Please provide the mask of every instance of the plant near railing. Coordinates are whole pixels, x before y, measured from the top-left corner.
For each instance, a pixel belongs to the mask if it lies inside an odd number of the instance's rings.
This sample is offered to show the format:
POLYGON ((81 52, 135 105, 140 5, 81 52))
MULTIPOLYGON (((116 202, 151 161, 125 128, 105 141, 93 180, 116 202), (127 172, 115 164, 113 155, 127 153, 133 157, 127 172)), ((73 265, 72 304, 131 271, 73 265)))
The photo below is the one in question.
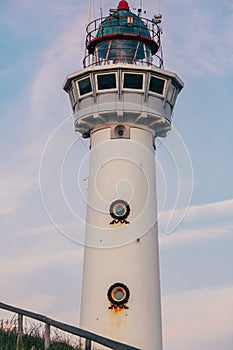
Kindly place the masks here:
MULTIPOLYGON (((54 320, 43 315, 2 303, 0 303, 0 309, 2 309, 13 313, 17 315, 17 326, 14 327, 14 331, 16 335, 17 350, 29 350, 27 349, 23 349, 23 337, 25 336, 24 331, 24 316, 41 322, 45 325, 43 334, 44 340, 44 349, 47 350, 51 349, 52 344, 51 341, 51 326, 55 328, 76 336, 85 339, 85 350, 91 350, 93 342, 113 350, 140 350, 138 348, 112 340, 74 326, 70 325, 54 320)), ((8 349, 0 349, 1 350, 10 350, 8 349)), ((11 350, 15 348, 14 347, 9 349, 11 350)))

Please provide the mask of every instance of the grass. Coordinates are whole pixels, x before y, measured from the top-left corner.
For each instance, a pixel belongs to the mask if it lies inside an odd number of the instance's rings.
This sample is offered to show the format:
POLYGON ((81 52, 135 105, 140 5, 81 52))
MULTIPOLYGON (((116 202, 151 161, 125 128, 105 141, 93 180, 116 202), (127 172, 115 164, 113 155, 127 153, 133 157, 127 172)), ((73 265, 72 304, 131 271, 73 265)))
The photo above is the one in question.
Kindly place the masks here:
MULTIPOLYGON (((24 326, 24 332, 20 346, 17 347, 17 321, 15 316, 11 321, 0 321, 0 350, 44 350, 44 338, 43 340, 44 325, 37 322, 27 322, 24 326)), ((51 342, 49 350, 81 350, 80 338, 79 339, 61 331, 52 328, 51 342)))

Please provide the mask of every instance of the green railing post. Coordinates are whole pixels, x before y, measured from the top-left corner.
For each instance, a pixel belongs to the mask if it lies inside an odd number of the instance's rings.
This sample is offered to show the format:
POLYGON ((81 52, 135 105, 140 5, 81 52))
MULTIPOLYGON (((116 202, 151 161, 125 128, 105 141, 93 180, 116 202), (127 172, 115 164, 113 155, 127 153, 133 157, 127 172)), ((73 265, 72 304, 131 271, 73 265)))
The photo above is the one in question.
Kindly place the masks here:
POLYGON ((85 350, 91 350, 91 340, 90 339, 86 339, 85 344, 85 350))

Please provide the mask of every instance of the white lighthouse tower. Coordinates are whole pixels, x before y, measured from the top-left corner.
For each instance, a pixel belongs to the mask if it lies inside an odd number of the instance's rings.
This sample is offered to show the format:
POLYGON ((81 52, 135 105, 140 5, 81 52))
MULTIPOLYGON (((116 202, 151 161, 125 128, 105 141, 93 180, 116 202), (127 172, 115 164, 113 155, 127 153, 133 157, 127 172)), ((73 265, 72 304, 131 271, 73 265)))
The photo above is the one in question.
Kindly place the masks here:
POLYGON ((75 130, 90 140, 90 155, 86 228, 86 239, 84 261, 80 323, 81 327, 96 333, 145 350, 162 350, 162 340, 160 286, 156 191, 155 152, 155 137, 165 137, 170 128, 172 113, 177 96, 184 85, 177 75, 163 69, 162 59, 157 56, 160 48, 160 26, 161 16, 154 16, 152 20, 142 18, 140 8, 137 14, 130 11, 127 1, 121 0, 116 9, 111 9, 108 16, 91 22, 87 27, 87 53, 82 70, 67 76, 63 87, 69 94, 75 118, 75 130))

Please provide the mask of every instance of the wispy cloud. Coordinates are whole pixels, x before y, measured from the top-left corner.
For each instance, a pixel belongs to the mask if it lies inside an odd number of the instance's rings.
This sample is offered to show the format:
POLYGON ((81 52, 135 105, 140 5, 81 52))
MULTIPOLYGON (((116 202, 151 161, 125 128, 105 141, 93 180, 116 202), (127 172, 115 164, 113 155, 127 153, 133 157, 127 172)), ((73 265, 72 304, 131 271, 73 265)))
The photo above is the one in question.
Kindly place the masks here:
POLYGON ((170 247, 179 244, 192 244, 195 242, 202 240, 209 240, 227 238, 233 238, 233 222, 232 218, 233 208, 233 199, 215 203, 204 204, 199 206, 191 206, 184 220, 180 225, 179 228, 170 235, 163 235, 163 230, 171 214, 169 211, 161 214, 159 218, 160 232, 161 232, 160 239, 161 248, 170 247))
POLYGON ((233 301, 232 297, 233 293, 233 286, 228 288, 223 288, 203 289, 181 293, 174 294, 164 297, 163 302, 163 307, 164 345, 164 349, 182 350, 191 349, 189 350, 204 349, 220 350, 216 341, 217 339, 226 337, 227 341, 227 345, 223 350, 230 350, 232 345, 230 339, 232 335, 233 316, 232 315, 233 301))
MULTIPOLYGON (((186 217, 186 221, 192 221, 206 219, 212 219, 217 217, 220 218, 228 216, 231 217, 231 216, 233 212, 233 199, 229 199, 222 201, 213 203, 209 203, 196 206, 190 206, 188 209, 187 215, 186 217)), ((167 220, 167 216, 171 215, 171 211, 166 211, 162 213, 161 214, 160 219, 162 224, 163 220, 167 220)))
POLYGON ((79 245, 72 242, 60 234, 52 224, 47 226, 27 228, 18 231, 12 232, 6 236, 1 236, 0 273, 0 279, 5 282, 1 284, 1 301, 24 308, 34 310, 65 321, 66 322, 77 322, 79 304, 83 254, 83 248, 79 245))
MULTIPOLYGON (((9 115, 22 115, 24 119, 20 123, 24 125, 23 134, 17 133, 17 146, 11 151, 10 156, 3 154, 1 165, 2 169, 0 179, 1 196, 0 209, 0 215, 6 213, 12 212, 21 205, 25 197, 38 187, 38 179, 40 158, 44 147, 48 138, 53 131, 64 118, 71 113, 68 97, 61 87, 66 75, 74 70, 79 69, 83 57, 84 51, 78 48, 83 47, 85 22, 86 17, 82 16, 81 10, 76 17, 77 27, 70 23, 62 36, 56 37, 51 45, 44 50, 39 56, 38 61, 37 68, 34 72, 34 77, 30 84, 30 89, 27 85, 24 89, 28 89, 28 100, 19 100, 12 102, 8 111, 9 115), (83 31, 83 36, 78 36, 79 31, 83 31)), ((56 21, 65 19, 61 16, 62 10, 62 6, 57 6, 55 12, 57 17, 56 21)), ((55 2, 51 2, 49 6, 55 6, 55 2)))
POLYGON ((216 76, 227 74, 232 70, 233 66, 231 58, 233 54, 232 45, 228 44, 232 42, 233 24, 233 16, 232 5, 230 1, 224 1, 220 4, 215 1, 203 4, 203 1, 199 0, 195 1, 176 1, 178 2, 168 1, 163 4, 164 24, 164 34, 162 38, 164 44, 165 62, 169 66, 185 75, 201 77, 206 73, 216 76))
POLYGON ((36 72, 34 81, 32 85, 30 101, 31 107, 31 114, 33 117, 34 122, 31 126, 35 129, 39 127, 47 125, 47 129, 51 123, 62 121, 71 111, 69 106, 68 95, 63 91, 62 86, 65 79, 66 75, 74 71, 82 68, 82 61, 85 53, 84 49, 85 31, 85 24, 86 18, 83 19, 82 12, 77 15, 74 22, 78 25, 69 24, 68 27, 62 36, 57 37, 53 44, 44 51, 41 57, 41 64, 37 72, 36 72), (83 33, 83 35, 78 35, 79 31, 83 33))
POLYGON ((231 225, 223 225, 216 228, 214 227, 194 229, 184 230, 179 231, 174 233, 170 235, 160 235, 159 242, 160 240, 160 245, 162 249, 167 248, 174 248, 174 246, 182 244, 192 244, 197 243, 204 240, 208 241, 209 240, 214 240, 228 238, 233 238, 233 224, 231 225))
POLYGON ((72 263, 76 263, 81 261, 81 249, 78 249, 78 246, 76 244, 75 249, 69 251, 69 253, 60 251, 52 252, 51 249, 46 251, 46 252, 40 248, 34 249, 31 248, 29 252, 23 255, 17 256, 17 260, 11 259, 13 260, 6 259, 1 261, 1 279, 5 277, 10 278, 10 275, 21 275, 21 277, 32 273, 36 274, 41 270, 50 267, 58 266, 66 264, 71 265, 72 263))
POLYGON ((0 215, 7 214, 14 212, 22 203, 27 194, 35 189, 35 179, 32 179, 29 174, 25 176, 25 168, 19 172, 15 167, 11 176, 7 176, 2 175, 0 181, 1 194, 0 201, 0 215), (16 175, 15 173, 16 170, 16 175))

